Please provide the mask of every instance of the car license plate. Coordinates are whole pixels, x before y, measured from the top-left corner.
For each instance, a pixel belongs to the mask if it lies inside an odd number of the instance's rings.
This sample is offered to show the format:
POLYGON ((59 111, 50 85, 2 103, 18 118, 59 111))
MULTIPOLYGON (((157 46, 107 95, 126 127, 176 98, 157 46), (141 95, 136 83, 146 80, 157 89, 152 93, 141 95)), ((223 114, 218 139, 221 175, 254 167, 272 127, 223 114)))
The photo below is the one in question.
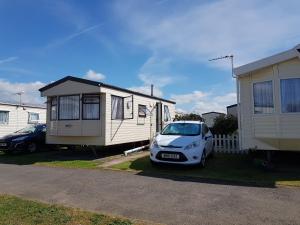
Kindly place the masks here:
POLYGON ((0 146, 3 147, 7 146, 7 144, 5 143, 0 143, 0 146))
POLYGON ((172 154, 162 153, 161 157, 163 158, 172 159, 178 159, 181 157, 177 154, 172 154))

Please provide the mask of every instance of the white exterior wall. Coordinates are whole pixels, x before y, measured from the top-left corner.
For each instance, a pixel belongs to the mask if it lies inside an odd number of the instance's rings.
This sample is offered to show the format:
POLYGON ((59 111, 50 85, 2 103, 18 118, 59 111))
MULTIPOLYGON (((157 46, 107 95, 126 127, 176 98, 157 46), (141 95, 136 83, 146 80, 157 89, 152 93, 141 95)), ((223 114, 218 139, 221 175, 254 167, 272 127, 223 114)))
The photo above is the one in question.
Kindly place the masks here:
MULTIPOLYGON (((48 101, 47 108, 47 125, 46 142, 49 144, 84 145, 105 145, 105 139, 104 141, 105 133, 105 124, 104 120, 105 116, 105 95, 100 95, 100 120, 82 120, 82 103, 80 99, 80 120, 60 120, 50 121, 50 101, 48 101)), ((43 92, 43 96, 51 96, 74 95, 79 94, 81 99, 82 94, 86 94, 93 93, 100 94, 100 87, 95 86, 77 82, 73 81, 67 81, 57 85, 43 92)))
POLYGON ((0 111, 9 111, 9 120, 8 124, 0 124, 0 137, 12 133, 25 127, 29 125, 28 120, 28 113, 31 112, 35 113, 39 113, 39 122, 41 123, 45 123, 46 121, 46 109, 41 108, 37 108, 25 106, 21 106, 0 104, 0 111))
MULTIPOLYGON (((138 95, 133 95, 133 108, 134 115, 133 119, 115 120, 111 120, 111 95, 114 95, 124 97, 132 96, 133 94, 104 87, 99 87, 74 81, 67 81, 42 92, 42 96, 52 96, 80 94, 79 95, 90 93, 101 94, 100 107, 100 120, 82 120, 82 109, 79 120, 60 120, 50 121, 50 101, 48 101, 47 108, 47 129, 46 142, 50 144, 95 145, 101 146, 133 142, 147 140, 156 133, 156 114, 155 108, 151 119, 152 123, 150 123, 150 114, 145 118, 138 118, 138 104, 146 105, 149 110, 159 101, 149 97, 145 97, 138 95)), ((162 101, 162 105, 168 105, 172 120, 175 116, 175 105, 173 104, 162 101)), ((80 108, 82 108, 82 104, 80 100, 80 108)))
POLYGON ((239 78, 240 84, 240 97, 241 101, 240 106, 240 115, 241 127, 240 131, 241 139, 241 149, 251 149, 274 150, 291 150, 300 151, 300 113, 281 113, 281 107, 280 84, 280 79, 295 78, 300 78, 300 61, 298 57, 290 60, 253 72, 239 78), (253 82, 269 81, 273 81, 274 113, 268 114, 254 114, 253 93, 253 82))
MULTIPOLYGON (((101 87, 101 92, 106 92, 106 134, 105 141, 106 145, 121 144, 119 143, 133 142, 145 140, 148 140, 154 136, 156 132, 156 109, 155 107, 157 102, 162 102, 162 118, 164 115, 164 105, 168 106, 172 120, 174 119, 175 115, 175 104, 170 103, 150 98, 137 95, 133 95, 133 119, 117 120, 111 120, 111 95, 126 97, 131 96, 131 94, 120 91, 110 89, 101 87), (145 105, 150 112, 152 109, 152 117, 149 112, 145 118, 138 117, 138 104, 145 105)), ((167 124, 163 121, 163 127, 167 124)))

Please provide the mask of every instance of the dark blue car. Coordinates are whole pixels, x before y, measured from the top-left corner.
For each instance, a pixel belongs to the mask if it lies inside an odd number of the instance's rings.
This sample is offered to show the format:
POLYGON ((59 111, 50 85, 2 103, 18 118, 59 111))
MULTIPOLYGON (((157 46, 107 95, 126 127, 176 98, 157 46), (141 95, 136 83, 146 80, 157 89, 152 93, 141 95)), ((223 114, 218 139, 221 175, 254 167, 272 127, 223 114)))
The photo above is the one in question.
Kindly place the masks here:
POLYGON ((32 125, 25 127, 25 128, 0 138, 0 150, 1 150, 7 153, 15 153, 27 151, 28 152, 34 152, 40 149, 45 146, 45 142, 46 126, 45 124, 34 124, 36 125, 32 125))

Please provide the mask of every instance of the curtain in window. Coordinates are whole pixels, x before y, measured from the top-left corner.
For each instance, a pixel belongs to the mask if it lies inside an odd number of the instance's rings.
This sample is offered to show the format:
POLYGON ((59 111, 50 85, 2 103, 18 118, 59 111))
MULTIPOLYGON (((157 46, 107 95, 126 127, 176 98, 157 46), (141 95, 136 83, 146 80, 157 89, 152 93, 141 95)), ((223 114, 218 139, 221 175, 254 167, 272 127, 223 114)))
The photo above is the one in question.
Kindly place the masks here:
POLYGON ((50 119, 52 120, 56 120, 57 118, 57 97, 53 97, 52 99, 51 97, 51 103, 50 101, 51 106, 50 119))
POLYGON ((141 117, 146 117, 147 113, 146 115, 147 109, 145 105, 138 105, 138 116, 141 117))
POLYGON ((112 96, 111 99, 111 115, 112 119, 123 119, 123 98, 121 97, 116 96, 112 96))
POLYGON ((9 112, 7 111, 0 111, 0 124, 8 124, 9 118, 9 112))
POLYGON ((164 121, 167 121, 165 122, 170 121, 171 121, 171 118, 168 106, 166 104, 164 107, 164 121))
POLYGON ((100 119, 99 116, 100 98, 100 96, 96 95, 91 96, 89 95, 87 96, 83 96, 83 119, 100 119))
POLYGON ((300 78, 295 78, 297 79, 285 79, 281 80, 281 108, 283 113, 296 112, 300 112, 300 78))
POLYGON ((28 117, 29 115, 28 122, 31 123, 37 123, 39 120, 39 114, 37 113, 33 113, 29 112, 29 113, 28 117))
POLYGON ((253 87, 254 107, 254 113, 272 113, 274 112, 273 93, 273 88, 272 81, 268 81, 264 82, 254 83, 253 87))
POLYGON ((79 96, 75 95, 73 96, 61 96, 59 99, 59 119, 64 120, 64 119, 69 120, 74 120, 79 119, 79 110, 80 112, 79 103, 79 96))

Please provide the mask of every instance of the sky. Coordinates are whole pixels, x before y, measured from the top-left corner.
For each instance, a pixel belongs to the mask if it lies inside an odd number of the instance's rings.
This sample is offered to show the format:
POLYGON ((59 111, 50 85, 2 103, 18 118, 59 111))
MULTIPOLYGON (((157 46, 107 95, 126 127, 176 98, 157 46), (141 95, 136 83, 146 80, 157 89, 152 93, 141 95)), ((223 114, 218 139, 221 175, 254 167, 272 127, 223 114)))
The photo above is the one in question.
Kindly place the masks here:
POLYGON ((69 75, 90 79, 150 94, 150 85, 154 83, 154 95, 176 101, 177 111, 200 113, 215 111, 225 112, 227 105, 236 103, 236 82, 231 76, 230 60, 208 61, 212 58, 233 54, 236 67, 291 48, 300 43, 299 14, 300 0, 275 1, 255 0, 251 1, 227 0, 212 1, 198 0, 120 0, 100 1, 26 0, 0 0, 0 101, 18 101, 17 92, 24 91, 23 102, 32 103, 42 103, 46 100, 41 98, 38 88, 69 75))

